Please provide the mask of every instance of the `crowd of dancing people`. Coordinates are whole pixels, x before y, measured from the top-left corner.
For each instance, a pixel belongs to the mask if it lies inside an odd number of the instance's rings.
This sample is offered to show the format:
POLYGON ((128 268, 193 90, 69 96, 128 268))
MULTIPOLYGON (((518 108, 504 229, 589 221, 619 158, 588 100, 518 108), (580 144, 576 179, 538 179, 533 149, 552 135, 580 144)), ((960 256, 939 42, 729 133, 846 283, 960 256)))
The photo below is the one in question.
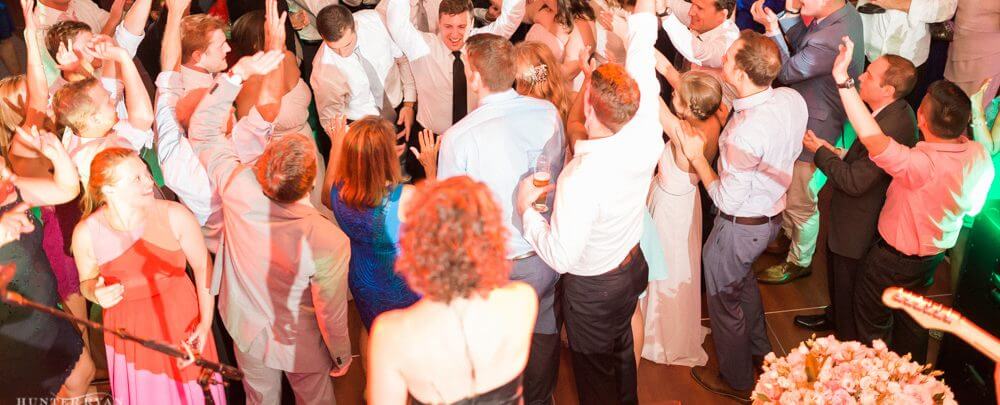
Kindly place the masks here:
MULTIPOLYGON (((14 275, 6 290, 47 306, 239 368, 247 404, 280 404, 284 378, 299 404, 335 404, 333 379, 359 367, 365 372, 365 400, 372 404, 552 404, 562 355, 568 354, 581 404, 636 404, 639 359, 689 367, 696 383, 721 396, 748 403, 765 355, 772 353, 758 283, 781 284, 810 275, 816 250, 826 250, 830 306, 821 314, 795 317, 795 325, 866 343, 882 338, 893 351, 927 362, 928 330, 881 303, 882 290, 893 285, 923 292, 946 255, 958 278, 971 223, 984 206, 1000 198, 994 172, 999 152, 1000 2, 967 0, 577 0, 267 0, 260 1, 114 0, 103 8, 89 0, 19 0, 25 60, 18 62, 12 40, 18 4, 1 5, 0 59, 10 75, 0 80, 0 264, 14 275), (951 42, 946 57, 934 59, 930 39, 947 20, 951 42), (819 246, 819 190, 830 192, 826 246, 819 246), (787 260, 755 271, 755 260, 786 243, 787 260), (349 312, 360 316, 359 345, 352 351, 349 312), (702 343, 711 332, 713 365, 702 343)), ((122 337, 90 333, 75 323, 27 308, 0 302, 0 404, 20 398, 52 398, 79 404, 104 372, 115 404, 227 402, 221 375, 212 375, 206 391, 202 369, 122 337)))

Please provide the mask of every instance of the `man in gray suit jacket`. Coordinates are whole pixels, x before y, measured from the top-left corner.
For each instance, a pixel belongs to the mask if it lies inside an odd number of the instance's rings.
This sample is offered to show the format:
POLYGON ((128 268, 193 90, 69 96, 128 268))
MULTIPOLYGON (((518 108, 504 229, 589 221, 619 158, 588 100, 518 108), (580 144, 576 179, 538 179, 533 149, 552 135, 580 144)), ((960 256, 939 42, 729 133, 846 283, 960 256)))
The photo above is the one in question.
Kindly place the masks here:
MULTIPOLYGON (((838 94, 837 84, 830 73, 842 39, 845 35, 855 41, 863 41, 863 30, 861 18, 854 7, 843 0, 786 0, 786 10, 780 16, 763 7, 763 0, 758 0, 751 9, 754 18, 765 26, 771 39, 778 44, 782 58, 782 68, 777 80, 799 92, 806 101, 809 114, 807 127, 820 138, 834 144, 841 135, 846 116, 838 94), (803 15, 813 18, 808 26, 801 20, 803 15)), ((792 241, 786 262, 767 269, 758 275, 758 281, 779 284, 809 275, 819 229, 819 216, 817 206, 817 194, 822 185, 812 179, 816 169, 812 152, 804 149, 793 169, 792 182, 787 194, 787 205, 782 218, 782 229, 792 241)), ((863 70, 863 49, 854 49, 854 58, 849 70, 851 77, 857 78, 863 70)))
MULTIPOLYGON (((795 325, 814 330, 826 330, 835 328, 837 337, 843 341, 857 340, 853 308, 854 282, 860 278, 862 260, 875 240, 879 215, 885 202, 887 190, 892 178, 872 161, 867 148, 859 141, 845 146, 846 150, 833 146, 828 142, 808 133, 804 139, 804 149, 815 152, 815 164, 828 178, 832 192, 829 217, 837 219, 830 223, 827 244, 827 263, 828 285, 831 304, 823 314, 795 316, 795 325)), ((917 83, 917 71, 912 62, 898 55, 883 55, 874 61, 861 77, 860 92, 862 99, 873 112, 881 130, 901 144, 911 147, 917 142, 918 135, 915 114, 906 99, 917 83)))

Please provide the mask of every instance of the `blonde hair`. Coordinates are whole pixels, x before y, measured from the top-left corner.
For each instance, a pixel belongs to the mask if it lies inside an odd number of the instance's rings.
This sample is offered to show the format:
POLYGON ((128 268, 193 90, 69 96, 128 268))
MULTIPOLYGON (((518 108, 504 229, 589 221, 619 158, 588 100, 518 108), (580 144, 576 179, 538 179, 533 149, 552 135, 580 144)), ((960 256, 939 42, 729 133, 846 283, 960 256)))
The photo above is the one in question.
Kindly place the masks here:
POLYGON ((513 48, 515 72, 515 90, 520 94, 550 101, 555 105, 563 121, 567 119, 572 102, 567 90, 567 83, 550 49, 542 43, 530 41, 517 44, 513 48))
POLYGON ((118 177, 115 169, 123 162, 130 158, 139 158, 133 150, 126 148, 115 147, 106 149, 98 153, 94 158, 90 166, 90 177, 84 189, 84 194, 81 200, 81 208, 83 212, 84 219, 106 203, 105 197, 101 189, 103 186, 111 184, 117 181, 118 177))
POLYGON ((679 100, 690 110, 693 117, 699 120, 705 120, 711 117, 716 113, 720 106, 722 101, 722 89, 721 84, 717 78, 706 72, 700 71, 689 71, 681 75, 678 91, 679 100))
POLYGON ((25 84, 25 75, 17 75, 15 76, 10 76, 0 79, 0 154, 6 155, 14 136, 17 127, 21 126, 25 118, 24 104, 27 96, 26 92, 22 90, 22 84, 25 84))

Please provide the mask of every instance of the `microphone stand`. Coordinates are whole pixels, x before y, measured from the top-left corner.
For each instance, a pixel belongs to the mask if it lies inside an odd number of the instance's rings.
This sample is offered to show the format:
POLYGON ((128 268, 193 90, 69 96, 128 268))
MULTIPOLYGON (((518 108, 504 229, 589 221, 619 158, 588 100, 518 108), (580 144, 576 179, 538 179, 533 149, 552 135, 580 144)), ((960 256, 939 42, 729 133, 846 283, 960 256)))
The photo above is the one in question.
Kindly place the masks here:
MULTIPOLYGON (((29 300, 16 292, 1 288, 2 295, 0 299, 13 304, 31 308, 74 323, 79 324, 91 329, 112 334, 120 338, 137 343, 147 348, 181 360, 190 361, 192 356, 175 346, 146 339, 133 335, 124 329, 109 329, 98 323, 85 319, 79 318, 60 310, 29 300)), ((203 391, 206 405, 214 405, 214 401, 210 392, 210 384, 226 384, 225 381, 219 382, 212 379, 212 372, 218 372, 223 378, 238 381, 242 379, 243 373, 234 367, 227 365, 206 360, 195 354, 193 363, 202 368, 198 381, 203 391)))

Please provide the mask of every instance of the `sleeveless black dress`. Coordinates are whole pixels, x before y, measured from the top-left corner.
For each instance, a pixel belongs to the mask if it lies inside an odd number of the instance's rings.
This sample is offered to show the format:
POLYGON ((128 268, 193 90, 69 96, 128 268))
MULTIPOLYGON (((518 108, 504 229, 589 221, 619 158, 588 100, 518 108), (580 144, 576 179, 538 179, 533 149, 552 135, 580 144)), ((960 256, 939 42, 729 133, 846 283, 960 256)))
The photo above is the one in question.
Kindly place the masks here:
MULTIPOLYGON (((82 351, 83 345, 81 336, 71 323, 42 312, 4 302, 0 302, 0 389, 0 403, 12 403, 18 398, 53 398, 75 365, 82 351)), ((34 216, 28 214, 35 227, 33 232, 21 235, 20 239, 0 247, 0 264, 16 265, 16 273, 8 288, 31 300, 55 308, 59 300, 56 281, 42 247, 42 225, 34 216)), ((16 202, 0 208, 0 214, 8 212, 18 201, 16 202)))

